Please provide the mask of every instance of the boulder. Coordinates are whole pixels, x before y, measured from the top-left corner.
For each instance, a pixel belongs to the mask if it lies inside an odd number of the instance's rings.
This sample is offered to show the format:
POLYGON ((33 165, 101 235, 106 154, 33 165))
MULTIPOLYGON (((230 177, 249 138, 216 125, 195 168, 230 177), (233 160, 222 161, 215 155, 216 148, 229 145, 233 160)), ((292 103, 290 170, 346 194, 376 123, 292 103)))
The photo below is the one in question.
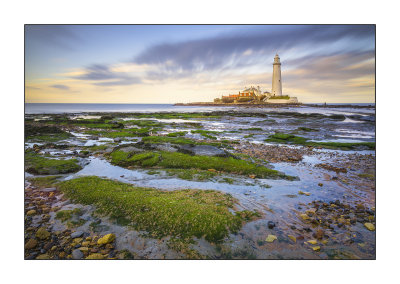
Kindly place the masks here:
POLYGON ((168 143, 166 144, 157 144, 153 145, 156 150, 168 152, 177 152, 178 150, 177 148, 172 146, 172 145, 168 143))
POLYGON ((75 259, 82 259, 84 255, 82 251, 78 249, 76 249, 72 251, 72 258, 75 259))

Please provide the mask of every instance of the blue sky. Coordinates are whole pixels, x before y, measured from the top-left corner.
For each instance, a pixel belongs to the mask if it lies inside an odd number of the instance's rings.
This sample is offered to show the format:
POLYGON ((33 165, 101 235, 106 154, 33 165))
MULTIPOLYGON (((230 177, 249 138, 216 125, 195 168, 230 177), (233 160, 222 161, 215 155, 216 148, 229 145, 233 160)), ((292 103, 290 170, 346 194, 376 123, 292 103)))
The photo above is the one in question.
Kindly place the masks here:
POLYGON ((303 102, 374 102, 375 90, 375 26, 371 25, 278 25, 248 26, 204 25, 195 26, 185 25, 178 26, 170 25, 155 26, 131 25, 52 25, 27 25, 25 29, 25 85, 27 102, 84 103, 166 103, 200 101, 210 101, 214 98, 237 92, 250 85, 259 86, 266 91, 271 91, 272 63, 275 53, 279 53, 282 64, 283 93, 296 97, 303 102))

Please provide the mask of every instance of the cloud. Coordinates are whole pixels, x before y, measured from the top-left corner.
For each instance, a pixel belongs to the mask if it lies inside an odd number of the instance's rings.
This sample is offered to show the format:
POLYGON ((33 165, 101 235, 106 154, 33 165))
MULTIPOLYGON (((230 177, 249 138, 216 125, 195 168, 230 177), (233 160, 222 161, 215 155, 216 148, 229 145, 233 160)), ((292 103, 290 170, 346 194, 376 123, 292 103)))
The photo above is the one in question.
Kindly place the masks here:
MULTIPOLYGON (((189 76, 195 73, 224 68, 234 68, 248 66, 262 62, 269 62, 276 51, 290 50, 294 47, 306 49, 315 46, 339 44, 346 40, 355 43, 368 40, 374 42, 375 29, 373 25, 308 25, 304 26, 261 26, 256 32, 252 31, 230 34, 223 36, 180 42, 171 44, 167 43, 151 46, 133 59, 136 64, 151 64, 161 67, 158 71, 149 73, 149 78, 161 79, 166 78, 178 78, 184 76, 189 76)), ((342 46, 341 54, 357 47, 348 44, 342 46)), ((332 46, 328 52, 332 53, 332 49, 339 47, 332 46)), ((326 53, 326 50, 321 50, 320 53, 326 53)), ((370 45, 371 51, 375 47, 370 45)))
POLYGON ((70 88, 68 86, 59 84, 55 84, 57 85, 51 85, 50 87, 56 88, 60 90, 70 90, 70 88))
POLYGON ((51 46, 64 49, 71 50, 75 50, 75 43, 83 41, 76 33, 72 32, 69 26, 57 25, 25 25, 25 38, 27 43, 34 42, 38 42, 47 46, 51 46))
POLYGON ((359 77, 369 76, 374 77, 375 71, 375 67, 374 52, 369 51, 367 52, 351 52, 342 54, 338 53, 326 56, 307 56, 299 59, 292 63, 294 67, 284 73, 285 77, 281 80, 290 81, 300 79, 309 81, 314 80, 324 81, 325 80, 332 80, 341 81, 359 77))
POLYGON ((109 66, 101 64, 95 64, 88 67, 84 70, 83 74, 77 76, 73 76, 72 78, 82 80, 91 81, 92 84, 98 86, 121 86, 128 85, 139 84, 143 81, 139 77, 133 76, 126 72, 117 72, 112 70, 109 66))

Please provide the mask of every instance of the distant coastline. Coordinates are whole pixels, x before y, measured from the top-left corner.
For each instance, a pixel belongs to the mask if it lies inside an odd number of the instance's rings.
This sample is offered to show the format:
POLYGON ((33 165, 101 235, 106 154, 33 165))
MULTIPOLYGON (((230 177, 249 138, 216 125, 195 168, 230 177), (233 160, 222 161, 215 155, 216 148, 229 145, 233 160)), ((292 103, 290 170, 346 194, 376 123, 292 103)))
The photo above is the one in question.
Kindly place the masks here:
POLYGON ((365 104, 356 104, 358 103, 353 104, 349 103, 350 104, 323 104, 325 103, 317 104, 305 104, 301 103, 293 104, 283 104, 261 103, 257 104, 241 103, 224 103, 202 102, 195 102, 193 103, 175 103, 174 106, 193 106, 216 107, 250 107, 255 108, 253 107, 264 108, 271 108, 294 107, 301 107, 299 106, 315 107, 322 108, 320 107, 339 108, 375 108, 375 103, 365 104))

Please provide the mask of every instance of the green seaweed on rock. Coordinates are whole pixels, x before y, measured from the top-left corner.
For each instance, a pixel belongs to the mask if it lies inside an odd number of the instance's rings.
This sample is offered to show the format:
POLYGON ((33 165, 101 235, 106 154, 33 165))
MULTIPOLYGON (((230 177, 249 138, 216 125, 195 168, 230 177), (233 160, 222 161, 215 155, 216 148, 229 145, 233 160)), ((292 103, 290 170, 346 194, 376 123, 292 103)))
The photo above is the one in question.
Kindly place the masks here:
POLYGON ((80 203, 94 205, 104 214, 115 216, 124 216, 136 230, 142 230, 148 232, 151 236, 160 238, 167 236, 172 236, 184 239, 195 237, 200 238, 204 237, 208 242, 220 242, 231 233, 237 232, 244 222, 248 222, 248 213, 243 213, 245 217, 241 217, 241 213, 232 213, 229 209, 233 208, 236 201, 231 195, 212 190, 189 190, 163 191, 158 189, 137 187, 128 184, 96 177, 82 177, 62 182, 56 186, 70 198, 80 203))

